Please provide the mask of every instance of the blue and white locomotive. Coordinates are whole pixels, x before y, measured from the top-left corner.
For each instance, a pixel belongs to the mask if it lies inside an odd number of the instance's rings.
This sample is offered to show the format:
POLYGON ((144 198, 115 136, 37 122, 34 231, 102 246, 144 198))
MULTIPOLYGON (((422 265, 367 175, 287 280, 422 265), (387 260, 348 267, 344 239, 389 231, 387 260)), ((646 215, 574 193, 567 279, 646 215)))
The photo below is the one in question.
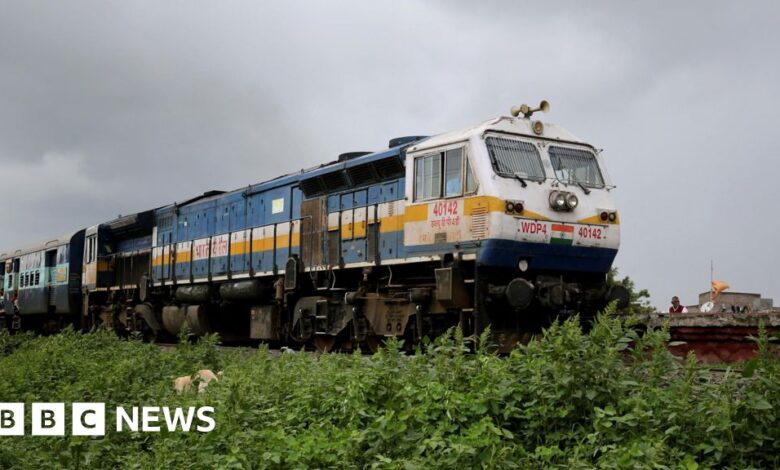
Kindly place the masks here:
POLYGON ((598 150, 556 125, 532 119, 534 112, 550 107, 545 101, 537 109, 513 108, 512 116, 496 118, 466 129, 429 137, 394 138, 386 151, 343 153, 337 161, 229 192, 212 191, 192 199, 124 217, 82 230, 58 243, 2 254, 6 305, 15 298, 17 306, 13 325, 60 325, 71 321, 84 328, 100 324, 123 330, 140 330, 149 335, 218 332, 224 337, 313 344, 320 349, 374 347, 383 337, 402 336, 414 341, 460 324, 467 332, 479 332, 490 324, 497 340, 505 347, 558 314, 595 312, 611 300, 627 303, 626 290, 606 286, 606 275, 618 250, 620 222, 612 195, 613 186, 598 150), (67 279, 68 303, 57 303, 63 279, 67 279), (48 273, 67 264, 66 278, 48 273))

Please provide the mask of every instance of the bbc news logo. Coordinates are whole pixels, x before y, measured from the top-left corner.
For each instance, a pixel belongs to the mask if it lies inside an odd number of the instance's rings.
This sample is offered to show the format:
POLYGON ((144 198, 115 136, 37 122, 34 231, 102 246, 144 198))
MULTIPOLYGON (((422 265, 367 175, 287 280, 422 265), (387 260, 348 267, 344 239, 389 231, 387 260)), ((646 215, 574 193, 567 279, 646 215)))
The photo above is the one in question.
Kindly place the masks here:
MULTIPOLYGON (((159 432, 163 429, 173 432, 189 432, 193 430, 203 433, 211 432, 215 429, 214 408, 209 406, 199 407, 177 408, 149 406, 141 407, 135 406, 129 409, 120 406, 115 409, 114 429, 118 432, 159 432)), ((32 403, 30 409, 30 434, 34 436, 66 436, 66 403, 32 403)), ((106 407, 104 403, 74 403, 70 406, 71 425, 69 429, 71 436, 101 436, 106 434, 106 407)), ((25 436, 25 403, 0 403, 0 436, 25 436)))

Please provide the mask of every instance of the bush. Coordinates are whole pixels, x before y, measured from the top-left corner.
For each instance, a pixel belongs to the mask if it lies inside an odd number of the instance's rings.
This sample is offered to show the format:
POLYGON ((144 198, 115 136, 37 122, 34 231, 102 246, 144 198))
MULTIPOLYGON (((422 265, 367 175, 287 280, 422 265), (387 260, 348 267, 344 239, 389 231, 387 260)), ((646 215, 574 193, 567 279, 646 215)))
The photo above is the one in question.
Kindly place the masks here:
POLYGON ((761 355, 744 374, 714 375, 690 359, 682 363, 667 352, 668 332, 661 330, 638 335, 627 320, 601 314, 588 335, 584 334, 575 319, 553 325, 542 338, 499 358, 487 346, 471 354, 470 341, 455 331, 430 343, 418 355, 406 356, 399 341, 391 341, 375 356, 299 353, 276 356, 263 348, 257 351, 216 349, 216 338, 208 337, 194 345, 182 344, 172 351, 98 332, 86 335, 69 331, 53 337, 35 338, 7 350, 8 338, 0 336, 0 369, 5 373, 0 386, 0 401, 106 401, 108 411, 117 406, 215 406, 217 427, 213 432, 115 433, 109 411, 106 437, 0 437, 0 466, 35 468, 62 466, 92 468, 472 468, 644 468, 769 467, 778 465, 780 429, 775 422, 780 396, 778 365, 763 334, 761 355), (224 378, 203 393, 176 394, 171 379, 203 369, 224 370, 224 378))

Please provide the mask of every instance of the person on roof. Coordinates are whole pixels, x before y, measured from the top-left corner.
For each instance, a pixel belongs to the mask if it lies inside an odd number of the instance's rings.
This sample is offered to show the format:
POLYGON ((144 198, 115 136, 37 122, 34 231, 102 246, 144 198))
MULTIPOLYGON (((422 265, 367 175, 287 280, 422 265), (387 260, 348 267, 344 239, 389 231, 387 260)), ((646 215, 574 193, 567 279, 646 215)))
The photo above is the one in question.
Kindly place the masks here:
POLYGON ((677 296, 673 296, 671 303, 672 304, 669 309, 669 313, 672 314, 677 314, 688 313, 688 311, 686 307, 680 304, 679 298, 677 296))

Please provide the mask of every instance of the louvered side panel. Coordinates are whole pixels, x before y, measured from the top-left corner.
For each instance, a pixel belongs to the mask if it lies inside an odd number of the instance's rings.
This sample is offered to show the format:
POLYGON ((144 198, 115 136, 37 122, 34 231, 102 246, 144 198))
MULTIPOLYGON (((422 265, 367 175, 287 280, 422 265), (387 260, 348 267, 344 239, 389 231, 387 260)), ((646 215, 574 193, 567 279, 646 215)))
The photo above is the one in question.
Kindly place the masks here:
POLYGON ((487 225, 488 213, 487 207, 477 207, 472 210, 471 227, 471 232, 473 239, 479 240, 487 237, 488 227, 487 225))

